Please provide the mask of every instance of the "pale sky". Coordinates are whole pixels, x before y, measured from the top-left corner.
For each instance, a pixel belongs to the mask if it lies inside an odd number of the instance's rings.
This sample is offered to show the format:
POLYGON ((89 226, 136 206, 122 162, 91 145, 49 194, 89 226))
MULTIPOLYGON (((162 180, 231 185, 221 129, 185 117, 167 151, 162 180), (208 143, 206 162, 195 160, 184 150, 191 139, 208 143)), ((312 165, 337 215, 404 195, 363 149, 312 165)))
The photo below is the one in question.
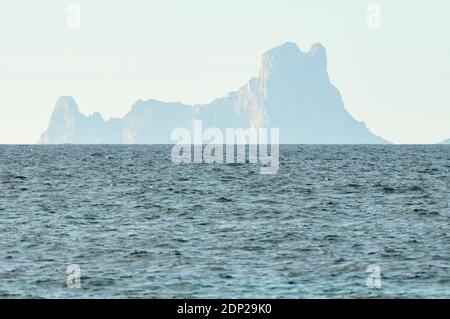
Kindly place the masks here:
POLYGON ((188 103, 206 103, 237 89, 258 73, 261 55, 268 49, 288 41, 296 42, 303 51, 317 41, 327 48, 330 79, 341 92, 347 109, 356 119, 364 121, 371 131, 395 143, 434 143, 450 138, 450 13, 450 2, 446 0, 425 1, 387 0, 378 1, 348 0, 344 2, 329 0, 310 1, 288 0, 166 0, 162 1, 140 0, 117 1, 95 0, 40 0, 0 0, 0 143, 34 143, 46 128, 57 97, 65 95, 73 96, 86 116, 98 111, 105 117, 123 117, 137 99, 155 99, 188 103), (382 9, 380 29, 368 29, 366 8, 373 2, 382 9), (81 8, 81 29, 70 29, 67 25, 67 6, 73 3, 81 8))

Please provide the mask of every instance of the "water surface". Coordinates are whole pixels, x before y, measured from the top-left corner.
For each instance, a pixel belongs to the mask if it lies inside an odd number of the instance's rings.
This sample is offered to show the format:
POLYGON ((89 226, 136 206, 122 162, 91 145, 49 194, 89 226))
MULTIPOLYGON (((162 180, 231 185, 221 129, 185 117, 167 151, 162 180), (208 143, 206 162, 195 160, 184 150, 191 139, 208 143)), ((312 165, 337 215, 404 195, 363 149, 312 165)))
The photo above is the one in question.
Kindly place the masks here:
POLYGON ((171 162, 169 146, 34 146, 0 146, 0 297, 145 297, 287 297, 291 298, 318 297, 450 297, 450 210, 449 205, 450 147, 442 145, 430 146, 282 146, 280 152, 280 169, 276 175, 262 175, 254 164, 225 165, 198 164, 176 165, 171 162), (72 263, 81 266, 81 289, 67 289, 65 268, 72 263), (381 267, 382 289, 368 289, 366 268, 372 263, 381 267))

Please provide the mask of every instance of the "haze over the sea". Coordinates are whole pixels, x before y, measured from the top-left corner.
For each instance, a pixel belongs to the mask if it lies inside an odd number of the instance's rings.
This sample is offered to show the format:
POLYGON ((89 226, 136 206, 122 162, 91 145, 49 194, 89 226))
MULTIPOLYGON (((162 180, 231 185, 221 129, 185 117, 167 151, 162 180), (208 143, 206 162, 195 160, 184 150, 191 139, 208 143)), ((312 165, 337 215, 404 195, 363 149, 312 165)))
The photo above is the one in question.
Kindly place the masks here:
POLYGON ((450 43, 448 39, 450 2, 437 0, 432 3, 402 0, 394 1, 380 0, 376 2, 380 10, 380 28, 370 28, 366 22, 373 11, 367 12, 369 2, 350 0, 344 4, 329 0, 231 1, 152 1, 134 0, 123 2, 74 0, 81 10, 80 29, 70 29, 67 25, 69 1, 32 1, 18 0, 5 3, 0 11, 0 58, 0 143, 34 143, 47 126, 49 116, 59 96, 74 96, 83 114, 99 112, 106 118, 123 117, 137 100, 181 101, 186 104, 204 104, 237 89, 250 78, 258 74, 261 53, 287 41, 297 42, 301 50, 307 50, 315 42, 321 42, 328 50, 330 80, 340 91, 347 110, 357 121, 362 121, 376 134, 395 143, 438 143, 450 138, 450 62, 450 43))

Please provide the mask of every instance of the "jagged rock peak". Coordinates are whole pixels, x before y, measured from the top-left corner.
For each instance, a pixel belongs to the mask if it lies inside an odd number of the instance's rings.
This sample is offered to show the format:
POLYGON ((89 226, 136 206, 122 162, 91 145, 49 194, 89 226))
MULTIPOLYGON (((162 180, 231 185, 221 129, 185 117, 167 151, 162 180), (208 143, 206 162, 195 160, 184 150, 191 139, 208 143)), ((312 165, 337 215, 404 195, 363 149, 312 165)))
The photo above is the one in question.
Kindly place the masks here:
POLYGON ((72 96, 62 96, 57 100, 54 111, 55 113, 59 112, 74 113, 80 113, 79 108, 76 102, 72 96))

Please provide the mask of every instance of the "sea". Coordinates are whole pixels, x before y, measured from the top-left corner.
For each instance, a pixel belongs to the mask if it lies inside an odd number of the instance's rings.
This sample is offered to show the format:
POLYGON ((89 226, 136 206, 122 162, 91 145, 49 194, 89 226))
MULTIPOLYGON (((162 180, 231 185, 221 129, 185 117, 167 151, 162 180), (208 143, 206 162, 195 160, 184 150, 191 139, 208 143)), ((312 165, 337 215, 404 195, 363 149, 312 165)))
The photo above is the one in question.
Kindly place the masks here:
POLYGON ((5 298, 450 298, 450 146, 442 145, 327 145, 281 145, 279 169, 276 174, 260 174, 259 164, 247 163, 211 164, 202 163, 176 164, 171 160, 171 145, 0 145, 0 297, 5 298))

